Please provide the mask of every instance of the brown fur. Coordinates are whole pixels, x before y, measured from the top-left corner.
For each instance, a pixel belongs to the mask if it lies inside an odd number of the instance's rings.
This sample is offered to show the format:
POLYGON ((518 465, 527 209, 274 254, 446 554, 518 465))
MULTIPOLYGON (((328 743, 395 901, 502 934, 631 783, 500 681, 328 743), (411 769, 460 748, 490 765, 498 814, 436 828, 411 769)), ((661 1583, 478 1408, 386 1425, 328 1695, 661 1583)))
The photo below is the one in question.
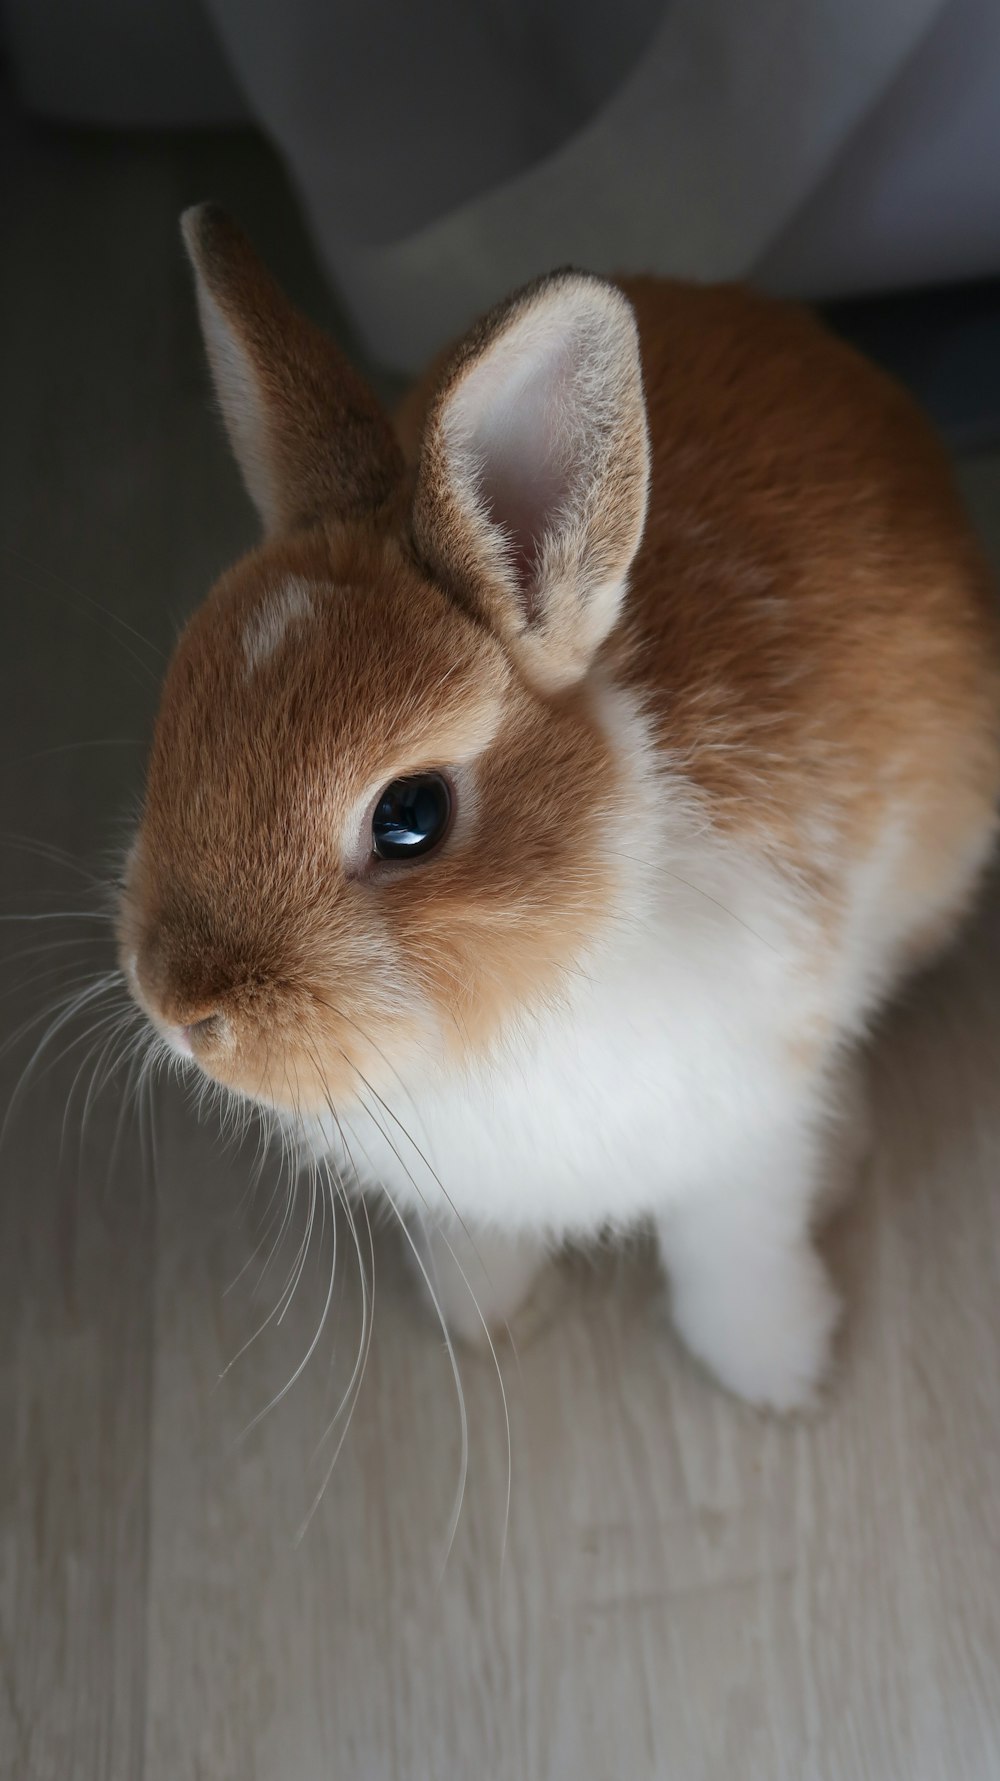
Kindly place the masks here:
MULTIPOLYGON (((609 850, 624 796, 612 748, 596 718, 587 681, 551 694, 522 672, 505 622, 439 521, 446 494, 433 440, 441 398, 491 337, 496 317, 405 408, 399 430, 414 463, 425 408, 431 413, 414 525, 411 481, 374 401, 329 342, 294 313, 226 222, 200 212, 188 228, 206 300, 225 313, 249 361, 265 434, 259 470, 273 505, 273 536, 226 575, 186 631, 167 677, 122 921, 123 956, 136 955, 137 990, 159 1020, 181 1024, 222 1015, 194 1038, 202 1063, 221 1081, 280 1104, 319 1105, 380 1081, 439 1026, 458 1048, 487 1044, 511 1012, 558 991, 611 906, 609 850), (444 847, 425 863, 389 870, 344 862, 338 840, 356 800, 401 772, 448 766, 475 752, 475 788, 444 847), (243 639, 255 612, 293 577, 314 589, 315 616, 248 676, 243 639)), ((942 451, 905 395, 801 312, 742 292, 637 280, 624 284, 639 321, 653 463, 648 522, 625 613, 598 664, 640 694, 664 754, 702 793, 713 821, 812 882, 836 911, 842 878, 897 800, 907 804, 913 841, 907 870, 933 878, 989 820, 998 787, 999 646, 987 575, 956 498, 942 451)))
POLYGON ((216 205, 203 205, 185 214, 185 238, 199 271, 199 300, 210 358, 220 381, 209 308, 214 303, 222 309, 252 367, 255 399, 265 431, 268 463, 276 472, 272 508, 263 516, 271 529, 279 530, 306 524, 335 512, 339 517, 376 508, 395 490, 402 463, 389 423, 372 392, 328 336, 294 308, 259 261, 245 236, 216 205), (296 391, 294 403, 286 400, 289 389, 296 391))
MULTIPOLYGON (((644 543, 633 567, 626 618, 607 655, 655 715, 660 746, 710 798, 716 822, 769 835, 794 855, 811 808, 837 811, 844 844, 855 847, 869 837, 884 804, 876 789, 889 767, 893 791, 913 796, 930 853, 951 853, 966 825, 996 800, 1000 694, 1000 632, 993 580, 958 496, 944 449, 919 409, 898 384, 833 336, 805 311, 734 286, 704 287, 640 277, 620 281, 638 318, 653 461, 644 543)), ((444 354, 401 404, 397 427, 408 457, 419 455, 426 415, 454 374, 444 354)))
POLYGON ((601 867, 587 868, 592 827, 613 821, 613 775, 608 748, 586 706, 574 698, 547 712, 513 678, 498 646, 419 575, 391 534, 333 523, 263 545, 223 578, 184 635, 168 674, 149 767, 145 811, 125 904, 123 952, 137 952, 141 993, 162 1019, 180 1026, 222 1010, 235 1044, 209 1029, 198 1042, 201 1059, 217 1078, 273 1102, 321 1105, 326 1091, 348 1098, 362 1077, 374 1084, 427 1033, 423 1009, 435 1009, 453 1046, 481 1043, 513 1007, 554 989, 603 913, 607 890, 601 867), (351 875, 338 858, 339 824, 369 782, 454 761, 480 725, 484 697, 502 708, 496 735, 477 772, 476 809, 428 864, 351 875), (294 575, 324 590, 307 652, 289 642, 244 683, 242 634, 262 595, 294 575), (591 787, 595 804, 566 805, 566 786, 591 787))
POLYGON ((944 451, 916 406, 901 389, 801 311, 733 288, 707 290, 638 279, 625 284, 639 319, 654 467, 646 535, 632 579, 629 619, 636 641, 625 670, 655 710, 661 744, 711 799, 716 822, 766 833, 795 856, 817 809, 837 814, 840 844, 851 853, 870 837, 890 794, 911 801, 917 824, 914 854, 930 872, 996 798, 1000 685, 997 614, 989 574, 956 493, 944 451))

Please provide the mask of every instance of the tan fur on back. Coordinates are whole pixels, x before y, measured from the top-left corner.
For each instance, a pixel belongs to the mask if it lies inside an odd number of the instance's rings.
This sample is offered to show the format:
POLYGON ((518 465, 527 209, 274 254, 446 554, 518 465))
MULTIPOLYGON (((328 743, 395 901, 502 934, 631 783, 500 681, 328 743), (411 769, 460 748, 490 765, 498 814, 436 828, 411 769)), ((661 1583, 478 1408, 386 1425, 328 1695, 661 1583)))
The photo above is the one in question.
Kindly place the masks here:
POLYGON ((800 311, 733 289, 705 290, 641 280, 625 284, 639 318, 653 454, 653 480, 645 540, 631 580, 630 621, 639 645, 627 670, 655 710, 662 745, 710 796, 718 819, 738 827, 771 828, 776 842, 795 851, 816 820, 834 824, 838 844, 852 847, 869 834, 887 796, 907 798, 930 830, 963 820, 954 807, 956 782, 974 802, 996 796, 999 689, 997 616, 989 576, 954 489, 942 447, 906 393, 800 311))
MULTIPOLYGON (((915 817, 913 870, 927 873, 997 798, 1000 635, 992 578, 954 487, 946 453, 920 410, 901 388, 801 309, 734 287, 705 287, 637 277, 621 281, 638 319, 653 468, 645 536, 632 573, 625 620, 607 649, 608 662, 642 693, 664 752, 710 797, 715 822, 750 832, 815 877, 818 834, 829 834, 829 893, 835 897, 838 866, 869 841, 890 799, 905 800, 915 817)), ((401 405, 396 428, 408 457, 419 449, 424 412, 448 362, 444 354, 401 405)))

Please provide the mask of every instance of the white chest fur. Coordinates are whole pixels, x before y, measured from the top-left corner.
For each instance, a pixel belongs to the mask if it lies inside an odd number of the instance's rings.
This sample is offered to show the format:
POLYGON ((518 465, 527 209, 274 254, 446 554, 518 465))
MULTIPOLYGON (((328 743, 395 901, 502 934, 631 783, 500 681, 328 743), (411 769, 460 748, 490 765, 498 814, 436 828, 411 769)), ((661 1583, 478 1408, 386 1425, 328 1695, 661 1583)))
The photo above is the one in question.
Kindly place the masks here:
POLYGON ((763 840, 746 847, 714 829, 693 789, 636 745, 631 759, 642 761, 629 821, 620 832, 618 916, 559 1001, 524 1017, 487 1059, 460 1065, 420 1061, 411 1080, 342 1113, 348 1153, 332 1121, 317 1128, 316 1141, 349 1185, 355 1177, 382 1188, 399 1215, 420 1228, 429 1259, 419 1264, 446 1326, 478 1340, 480 1326, 500 1326, 517 1311, 546 1242, 652 1219, 671 1284, 674 1321, 691 1350, 738 1396, 783 1410, 812 1402, 828 1361, 839 1305, 808 1235, 813 1212, 829 1191, 848 1126, 830 1123, 839 1051, 857 1035, 895 977, 905 934, 926 919, 925 897, 902 907, 898 889, 909 829, 899 810, 865 858, 849 862, 829 843, 819 869, 838 874, 837 914, 771 863, 763 840))
MULTIPOLYGON (((803 1072, 795 1047, 814 1016, 821 991, 811 964, 817 953, 801 913, 773 871, 703 839, 672 850, 676 871, 635 887, 624 915, 560 1002, 525 1018, 488 1060, 450 1070, 440 1065, 415 1083, 386 1090, 383 1102, 349 1110, 344 1121, 354 1163, 363 1176, 383 1186, 400 1209, 447 1211, 448 1200, 469 1223, 564 1233, 631 1221, 733 1166, 741 1146, 783 1118, 803 1072)), ((319 1142, 352 1174, 335 1131, 324 1127, 319 1142)))

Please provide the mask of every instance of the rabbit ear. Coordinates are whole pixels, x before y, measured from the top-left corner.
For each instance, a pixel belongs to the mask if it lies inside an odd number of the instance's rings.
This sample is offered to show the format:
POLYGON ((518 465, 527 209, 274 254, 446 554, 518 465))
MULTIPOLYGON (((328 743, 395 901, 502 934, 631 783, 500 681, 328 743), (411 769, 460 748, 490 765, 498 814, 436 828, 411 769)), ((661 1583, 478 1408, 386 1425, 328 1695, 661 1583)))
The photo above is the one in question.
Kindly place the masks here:
POLYGON ((388 420, 375 397, 329 337, 294 309, 256 255, 246 236, 217 205, 205 204, 183 213, 182 232, 194 270, 203 336, 229 438, 249 492, 268 531, 301 525, 325 515, 344 515, 376 507, 387 498, 402 475, 402 459, 388 420))
POLYGON ((416 546, 438 576, 503 637, 533 682, 549 690, 580 678, 617 619, 644 525, 648 478, 648 444, 637 331, 630 303, 615 286, 587 274, 557 273, 528 288, 487 318, 459 349, 429 410, 418 468, 413 521, 416 546))

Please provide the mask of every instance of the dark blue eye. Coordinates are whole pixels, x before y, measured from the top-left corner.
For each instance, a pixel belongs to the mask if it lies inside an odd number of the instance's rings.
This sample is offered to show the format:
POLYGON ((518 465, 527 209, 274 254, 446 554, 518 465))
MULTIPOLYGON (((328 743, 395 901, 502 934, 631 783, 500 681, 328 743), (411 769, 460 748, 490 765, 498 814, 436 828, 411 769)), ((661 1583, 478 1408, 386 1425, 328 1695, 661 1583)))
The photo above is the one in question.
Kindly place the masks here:
POLYGON ((448 784, 438 773, 428 773, 392 782, 383 792, 376 805, 372 820, 372 841, 374 854, 382 860, 408 860, 426 854, 443 840, 450 824, 452 801, 448 784))

